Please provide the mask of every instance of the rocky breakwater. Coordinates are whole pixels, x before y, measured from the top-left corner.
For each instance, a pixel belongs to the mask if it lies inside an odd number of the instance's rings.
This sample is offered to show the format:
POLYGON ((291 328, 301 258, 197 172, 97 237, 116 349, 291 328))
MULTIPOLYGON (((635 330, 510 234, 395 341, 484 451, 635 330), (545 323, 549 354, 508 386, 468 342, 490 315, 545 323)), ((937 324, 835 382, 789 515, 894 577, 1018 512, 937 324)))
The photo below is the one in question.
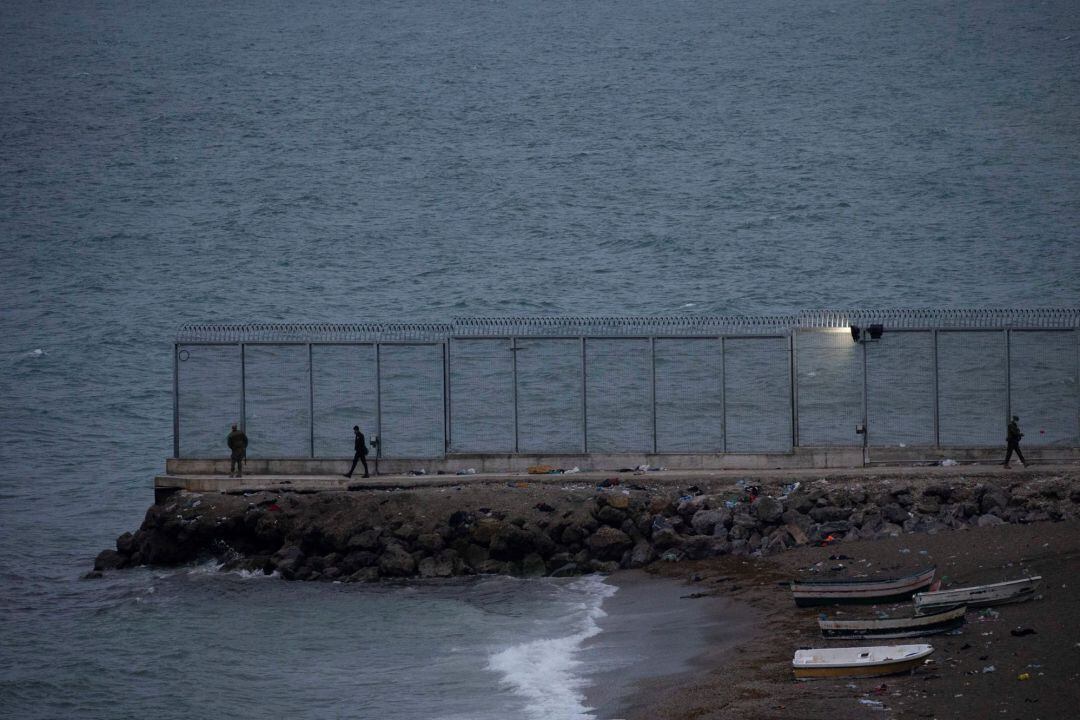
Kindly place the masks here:
POLYGON ((392 491, 300 493, 180 494, 149 509, 139 530, 119 536, 115 547, 98 554, 91 577, 106 570, 143 565, 173 565, 215 559, 225 568, 276 573, 289 580, 373 581, 381 578, 444 577, 473 574, 568 575, 641 567, 657 560, 699 559, 726 554, 773 554, 794 546, 1001 524, 1071 519, 1080 505, 1080 490, 1069 477, 1027 477, 1021 483, 959 478, 943 481, 882 478, 872 482, 820 479, 784 493, 780 485, 762 485, 758 497, 727 483, 684 488, 657 483, 640 485, 554 487, 519 483, 392 491))

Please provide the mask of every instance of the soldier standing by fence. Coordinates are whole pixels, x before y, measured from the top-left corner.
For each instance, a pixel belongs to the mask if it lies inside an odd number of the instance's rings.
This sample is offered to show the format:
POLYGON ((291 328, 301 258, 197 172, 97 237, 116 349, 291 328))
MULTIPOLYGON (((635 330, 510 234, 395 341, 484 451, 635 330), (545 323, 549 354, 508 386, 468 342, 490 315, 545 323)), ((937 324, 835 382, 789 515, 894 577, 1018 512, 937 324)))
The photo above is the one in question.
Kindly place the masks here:
POLYGON ((243 431, 239 430, 237 424, 232 424, 230 433, 227 438, 227 443, 231 452, 230 477, 242 477, 242 463, 246 456, 246 449, 248 445, 248 439, 246 435, 243 431))

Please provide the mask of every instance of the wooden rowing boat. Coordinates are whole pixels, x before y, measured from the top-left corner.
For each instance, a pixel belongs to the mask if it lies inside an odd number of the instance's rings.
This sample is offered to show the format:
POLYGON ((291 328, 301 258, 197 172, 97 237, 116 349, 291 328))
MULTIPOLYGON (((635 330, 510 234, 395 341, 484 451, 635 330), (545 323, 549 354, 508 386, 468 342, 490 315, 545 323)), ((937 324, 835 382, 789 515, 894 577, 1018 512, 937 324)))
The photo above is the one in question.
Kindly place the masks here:
POLYGON ((931 586, 937 569, 932 567, 915 574, 897 578, 871 579, 853 579, 805 582, 793 581, 790 585, 796 605, 801 607, 830 604, 851 603, 876 603, 910 598, 914 593, 931 586))
POLYGON ((1041 576, 1031 576, 1017 580, 985 585, 949 589, 940 591, 919 593, 914 596, 914 601, 916 614, 924 614, 944 608, 960 605, 971 607, 988 606, 1025 601, 1032 598, 1041 580, 1041 576))
POLYGON ((964 625, 966 608, 963 606, 955 608, 949 608, 929 614, 900 618, 886 618, 839 620, 819 619, 819 626, 824 637, 833 638, 871 638, 880 639, 924 636, 946 632, 964 625))
POLYGON ((795 677, 801 680, 829 678, 871 677, 908 672, 922 664, 933 651, 932 646, 927 644, 880 646, 800 650, 796 652, 792 664, 795 677))

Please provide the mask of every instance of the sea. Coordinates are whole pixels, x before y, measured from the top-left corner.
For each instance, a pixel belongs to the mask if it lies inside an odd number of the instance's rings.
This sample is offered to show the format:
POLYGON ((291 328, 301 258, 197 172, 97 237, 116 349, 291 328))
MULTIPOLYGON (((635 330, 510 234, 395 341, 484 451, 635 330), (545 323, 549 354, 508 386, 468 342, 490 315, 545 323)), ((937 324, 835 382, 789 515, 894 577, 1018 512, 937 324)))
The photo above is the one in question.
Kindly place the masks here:
POLYGON ((669 0, 331 0, 306 4, 273 0, 8 0, 0 5, 0 718, 537 718, 566 720, 615 714, 591 698, 599 677, 630 679, 691 667, 701 617, 678 621, 659 610, 620 615, 618 598, 659 593, 592 577, 565 580, 500 578, 371 586, 289 583, 276 577, 222 572, 215 564, 109 572, 103 580, 82 580, 95 555, 140 523, 171 445, 171 341, 180 323, 443 321, 459 316, 765 314, 821 308, 1075 307, 1080 296, 1080 26, 1075 0, 669 0), (660 664, 649 661, 660 647, 680 650, 660 664))

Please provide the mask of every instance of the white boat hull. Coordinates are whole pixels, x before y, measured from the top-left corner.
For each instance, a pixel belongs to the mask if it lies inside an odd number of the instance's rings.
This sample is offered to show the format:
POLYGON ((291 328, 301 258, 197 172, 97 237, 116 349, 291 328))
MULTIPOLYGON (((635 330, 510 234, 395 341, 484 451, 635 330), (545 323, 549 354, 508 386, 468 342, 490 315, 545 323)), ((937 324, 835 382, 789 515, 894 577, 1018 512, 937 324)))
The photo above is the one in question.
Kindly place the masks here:
POLYGON ((990 606, 1031 600, 1041 580, 1041 576, 1033 576, 1018 580, 972 587, 956 588, 934 592, 917 593, 914 597, 916 614, 924 614, 941 608, 962 605, 973 607, 990 606))

